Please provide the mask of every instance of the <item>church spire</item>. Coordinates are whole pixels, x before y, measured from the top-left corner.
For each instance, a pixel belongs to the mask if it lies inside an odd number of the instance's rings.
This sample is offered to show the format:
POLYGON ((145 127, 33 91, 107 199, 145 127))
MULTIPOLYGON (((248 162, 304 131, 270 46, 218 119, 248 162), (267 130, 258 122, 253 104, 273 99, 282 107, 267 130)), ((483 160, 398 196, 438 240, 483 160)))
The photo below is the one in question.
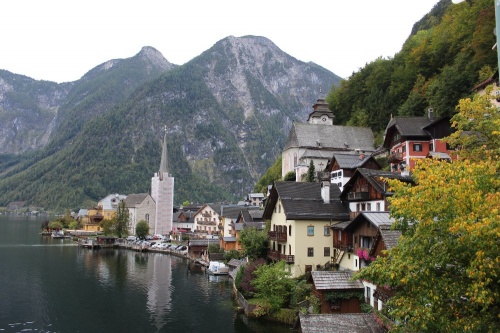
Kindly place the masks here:
POLYGON ((162 148, 162 152, 160 165, 159 174, 161 178, 163 174, 163 173, 168 172, 168 167, 167 148, 167 128, 165 124, 164 132, 165 130, 162 148))

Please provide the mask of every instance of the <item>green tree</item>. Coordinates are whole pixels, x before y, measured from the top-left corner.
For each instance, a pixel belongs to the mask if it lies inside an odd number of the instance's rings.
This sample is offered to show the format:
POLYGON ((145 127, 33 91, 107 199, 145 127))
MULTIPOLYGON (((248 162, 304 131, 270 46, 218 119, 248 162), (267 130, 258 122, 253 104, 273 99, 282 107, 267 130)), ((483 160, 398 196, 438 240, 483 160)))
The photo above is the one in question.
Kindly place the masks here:
POLYGON ((296 172, 294 171, 290 171, 288 172, 287 172, 283 178, 284 181, 296 181, 296 172))
POLYGON ((316 178, 315 171, 315 167, 313 161, 314 160, 311 160, 309 166, 305 179, 306 182, 314 182, 316 178))
POLYGON ((269 245, 269 241, 268 236, 263 230, 259 230, 255 228, 244 228, 240 233, 240 241, 242 245, 243 250, 246 256, 248 256, 250 260, 254 260, 258 258, 266 258, 268 250, 269 245))
POLYGON ((486 95, 460 101, 458 114, 451 119, 457 130, 449 139, 450 144, 461 147, 459 159, 450 162, 428 159, 420 160, 413 171, 413 176, 417 185, 413 186, 396 181, 388 181, 394 194, 390 201, 391 214, 397 221, 396 227, 404 232, 395 248, 387 252, 387 256, 378 257, 370 266, 360 271, 354 278, 362 278, 394 291, 395 295, 388 301, 384 311, 395 323, 392 332, 500 332, 500 245, 498 241, 500 233, 500 161, 500 116, 486 95))
POLYGON ((129 213, 125 203, 126 202, 122 200, 119 204, 117 210, 117 212, 113 220, 113 221, 115 225, 115 232, 119 238, 128 234, 129 213))
POLYGON ((295 282, 290 278, 290 274, 286 268, 286 263, 283 261, 268 265, 261 265, 254 271, 255 277, 251 283, 255 288, 255 296, 260 299, 261 299, 260 304, 263 308, 269 307, 270 311, 277 311, 287 303, 289 302, 290 294, 295 282))
POLYGON ((115 224, 113 220, 105 219, 100 222, 100 226, 105 236, 106 235, 110 235, 114 233, 115 229, 115 224))
POLYGON ((49 228, 52 229, 59 229, 59 230, 63 228, 63 224, 59 221, 57 220, 55 221, 51 221, 48 225, 49 228))
POLYGON ((150 230, 148 222, 144 220, 142 220, 137 223, 135 233, 136 231, 136 235, 139 239, 143 239, 149 234, 149 230, 150 230))

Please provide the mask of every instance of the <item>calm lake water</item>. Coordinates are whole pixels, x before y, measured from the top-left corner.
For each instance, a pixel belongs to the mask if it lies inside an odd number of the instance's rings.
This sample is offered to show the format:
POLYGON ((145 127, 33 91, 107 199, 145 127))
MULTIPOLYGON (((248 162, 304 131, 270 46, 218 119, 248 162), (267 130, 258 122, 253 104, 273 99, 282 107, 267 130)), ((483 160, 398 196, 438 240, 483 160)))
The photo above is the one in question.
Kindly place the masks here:
POLYGON ((70 239, 53 239, 38 234, 43 219, 31 219, 24 217, 10 217, 0 216, 0 332, 150 332, 264 332, 291 332, 291 328, 259 320, 248 320, 242 315, 236 313, 230 280, 214 281, 208 277, 200 267, 194 265, 187 260, 166 254, 154 253, 140 253, 124 250, 89 250, 78 247, 70 239))

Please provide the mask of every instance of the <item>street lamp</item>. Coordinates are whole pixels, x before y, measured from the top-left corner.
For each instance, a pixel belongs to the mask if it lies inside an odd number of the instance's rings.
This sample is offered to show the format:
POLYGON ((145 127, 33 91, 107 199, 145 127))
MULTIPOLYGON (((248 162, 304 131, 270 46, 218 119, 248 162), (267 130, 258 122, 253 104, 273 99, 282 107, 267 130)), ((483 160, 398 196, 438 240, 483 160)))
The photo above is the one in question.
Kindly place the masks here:
MULTIPOLYGON (((500 0, 494 0, 495 4, 495 27, 496 43, 493 49, 496 45, 497 49, 497 69, 500 70, 500 51, 499 53, 498 48, 500 45, 499 41, 500 35, 500 26, 499 22, 500 18, 500 0)), ((452 0, 452 3, 457 4, 462 2, 465 0, 452 0)))

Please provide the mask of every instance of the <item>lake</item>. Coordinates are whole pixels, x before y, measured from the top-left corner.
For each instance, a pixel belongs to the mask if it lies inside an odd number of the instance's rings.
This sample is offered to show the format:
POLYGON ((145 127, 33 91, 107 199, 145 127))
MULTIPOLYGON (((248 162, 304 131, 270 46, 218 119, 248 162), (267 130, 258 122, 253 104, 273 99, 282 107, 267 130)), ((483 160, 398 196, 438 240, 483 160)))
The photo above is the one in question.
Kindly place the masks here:
POLYGON ((160 253, 139 253, 121 249, 97 250, 83 249, 69 239, 55 239, 39 235, 42 219, 23 217, 8 217, 0 215, 0 332, 151 332, 217 332, 221 333, 260 332, 291 332, 290 327, 259 320, 248 320, 244 315, 236 313, 231 283, 228 278, 212 279, 198 266, 186 259, 160 253))

